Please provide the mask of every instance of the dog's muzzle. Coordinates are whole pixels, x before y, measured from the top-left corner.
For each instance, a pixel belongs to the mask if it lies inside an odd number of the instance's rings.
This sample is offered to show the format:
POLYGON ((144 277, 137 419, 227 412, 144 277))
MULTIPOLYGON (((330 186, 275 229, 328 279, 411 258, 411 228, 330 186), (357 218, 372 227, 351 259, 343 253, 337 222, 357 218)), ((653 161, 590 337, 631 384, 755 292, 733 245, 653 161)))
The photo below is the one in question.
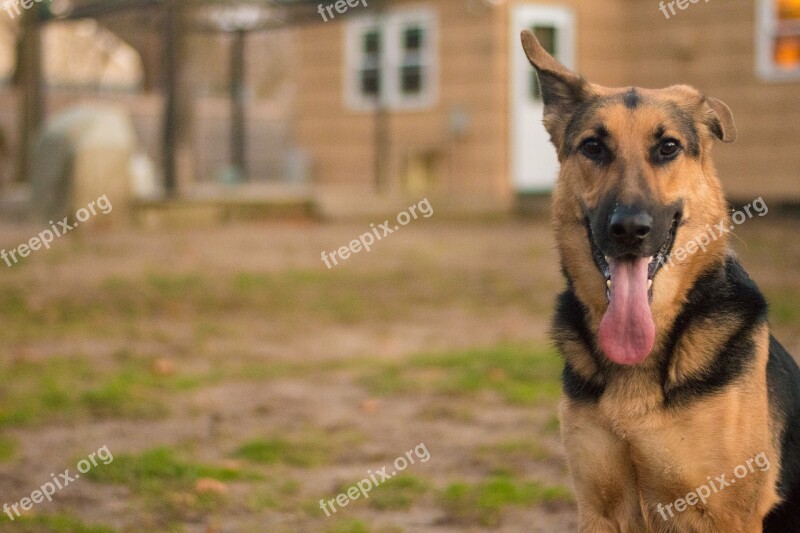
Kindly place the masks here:
POLYGON ((608 358, 618 364, 639 364, 647 358, 653 347, 655 336, 655 326, 650 307, 653 295, 653 279, 669 257, 683 215, 679 205, 651 208, 607 202, 612 207, 599 210, 586 218, 587 233, 594 261, 606 280, 608 305, 598 331, 598 343, 608 358))
POLYGON ((615 202, 607 202, 608 207, 599 209, 594 213, 588 214, 585 220, 588 237, 592 250, 592 255, 598 268, 608 282, 611 282, 610 264, 612 259, 628 257, 649 258, 648 277, 650 284, 661 267, 667 262, 674 243, 677 230, 682 221, 682 203, 659 206, 648 206, 619 204, 615 202))

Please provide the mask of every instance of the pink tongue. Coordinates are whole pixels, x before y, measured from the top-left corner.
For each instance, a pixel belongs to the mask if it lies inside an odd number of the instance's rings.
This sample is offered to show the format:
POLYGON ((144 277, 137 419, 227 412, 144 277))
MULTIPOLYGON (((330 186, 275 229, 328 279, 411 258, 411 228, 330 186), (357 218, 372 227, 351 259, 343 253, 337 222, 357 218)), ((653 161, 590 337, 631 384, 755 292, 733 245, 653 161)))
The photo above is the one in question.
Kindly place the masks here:
POLYGON ((610 292, 610 304, 601 322, 598 335, 600 347, 609 359, 618 364, 638 364, 645 360, 652 350, 655 337, 655 328, 648 300, 648 272, 649 258, 627 258, 610 260, 611 285, 610 292))

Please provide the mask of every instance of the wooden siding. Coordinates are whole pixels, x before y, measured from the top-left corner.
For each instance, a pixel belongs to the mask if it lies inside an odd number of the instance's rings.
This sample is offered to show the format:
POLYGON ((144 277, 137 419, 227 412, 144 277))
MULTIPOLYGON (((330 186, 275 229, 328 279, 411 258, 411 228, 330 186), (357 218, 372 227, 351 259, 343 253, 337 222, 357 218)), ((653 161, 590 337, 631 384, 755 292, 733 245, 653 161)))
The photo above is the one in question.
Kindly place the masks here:
MULTIPOLYGON (((720 173, 730 195, 737 199, 770 198, 800 200, 800 151, 796 145, 800 126, 800 82, 762 82, 755 75, 755 0, 713 0, 692 5, 667 21, 654 0, 560 0, 546 3, 573 7, 577 19, 577 69, 590 80, 612 86, 634 85, 656 87, 687 82, 726 102, 733 108, 741 137, 735 145, 719 145, 716 154, 720 173)), ((508 84, 509 12, 514 5, 530 2, 510 2, 491 8, 476 0, 430 0, 423 2, 391 2, 393 7, 426 5, 436 11, 438 19, 440 86, 437 104, 428 110, 389 113, 391 189, 399 192, 408 160, 423 155, 430 156, 435 176, 433 192, 474 197, 500 205, 512 196, 509 181, 509 107, 508 84), (470 118, 469 133, 457 140, 449 133, 449 114, 455 108, 466 109, 470 118)), ((316 184, 369 189, 373 188, 373 165, 375 121, 372 113, 354 112, 345 106, 343 92, 344 60, 344 37, 346 14, 331 22, 310 25, 297 30, 299 68, 295 69, 294 142, 311 155, 316 184)))
MULTIPOLYGON (((499 10, 480 7, 472 11, 465 9, 466 3, 438 0, 424 3, 396 2, 391 7, 411 7, 421 5, 433 8, 437 14, 439 58, 439 89, 436 105, 426 110, 391 112, 388 118, 390 188, 398 190, 408 161, 425 156, 432 160, 435 177, 433 188, 443 192, 456 190, 464 194, 502 198, 508 194, 505 178, 505 151, 507 145, 504 72, 505 50, 501 39, 499 10), (456 107, 463 108, 469 115, 469 132, 465 138, 455 140, 449 132, 449 114, 456 107)), ((345 105, 343 93, 345 23, 334 22, 309 26, 299 30, 302 68, 298 73, 296 144, 311 151, 316 183, 324 185, 353 185, 371 189, 374 181, 374 149, 375 119, 373 113, 353 111, 345 105)))
POLYGON ((628 4, 627 13, 629 69, 622 83, 658 87, 679 83, 688 83, 711 95, 724 101, 732 108, 739 132, 739 139, 732 145, 719 145, 714 156, 729 196, 739 201, 749 201, 760 196, 778 201, 800 201, 800 80, 793 82, 769 82, 757 78, 755 63, 756 0, 713 0, 692 5, 667 20, 659 10, 656 1, 624 0, 628 4))

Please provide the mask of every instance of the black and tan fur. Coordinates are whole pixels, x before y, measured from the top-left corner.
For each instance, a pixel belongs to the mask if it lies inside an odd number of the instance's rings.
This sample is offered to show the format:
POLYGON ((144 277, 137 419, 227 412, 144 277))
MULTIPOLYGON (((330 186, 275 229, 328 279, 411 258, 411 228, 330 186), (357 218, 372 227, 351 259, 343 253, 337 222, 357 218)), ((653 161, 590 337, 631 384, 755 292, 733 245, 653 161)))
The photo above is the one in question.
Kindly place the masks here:
POLYGON ((761 532, 800 532, 800 369, 769 332, 765 299, 734 256, 724 236, 708 247, 657 271, 653 280, 650 305, 656 328, 654 349, 640 365, 613 364, 599 348, 597 338, 599 323, 608 305, 606 283, 593 254, 592 226, 617 204, 638 203, 675 217, 672 248, 681 247, 722 220, 730 227, 729 211, 710 155, 714 140, 735 141, 736 130, 729 107, 685 85, 656 90, 635 88, 611 89, 592 84, 562 66, 542 48, 530 32, 522 32, 523 48, 539 76, 545 105, 544 122, 560 157, 561 171, 553 196, 554 226, 567 289, 559 298, 553 327, 555 341, 565 360, 561 412, 562 434, 575 487, 581 532, 761 532), (666 521, 656 512, 657 504, 668 505, 724 472, 729 480, 734 467, 761 453, 768 457, 771 468, 750 474, 666 521), (586 139, 599 139, 603 153, 592 160, 581 151, 586 139), (664 138, 679 142, 680 150, 676 157, 664 158, 664 138))

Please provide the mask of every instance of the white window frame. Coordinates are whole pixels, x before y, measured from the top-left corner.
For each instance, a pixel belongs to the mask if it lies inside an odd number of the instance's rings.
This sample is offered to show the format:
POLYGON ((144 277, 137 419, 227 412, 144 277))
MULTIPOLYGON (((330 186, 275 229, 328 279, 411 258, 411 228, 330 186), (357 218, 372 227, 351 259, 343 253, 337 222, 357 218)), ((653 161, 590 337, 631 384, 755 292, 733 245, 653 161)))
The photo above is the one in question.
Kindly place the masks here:
POLYGON ((431 108, 437 103, 439 90, 438 37, 438 22, 435 9, 420 7, 391 10, 382 15, 375 15, 355 17, 344 25, 345 36, 344 41, 345 48, 344 89, 345 104, 349 109, 357 111, 373 111, 376 107, 378 98, 370 98, 361 92, 360 72, 363 58, 362 50, 363 34, 370 30, 378 29, 381 36, 382 55, 380 65, 380 92, 379 97, 383 106, 389 109, 410 111, 431 108), (403 94, 401 85, 402 81, 401 75, 403 44, 403 31, 413 26, 419 26, 425 31, 425 40, 420 59, 420 63, 424 68, 422 89, 419 94, 411 95, 403 94))
POLYGON ((795 81, 800 80, 800 67, 789 72, 776 66, 773 60, 774 37, 779 33, 778 24, 778 15, 774 0, 756 0, 756 71, 759 77, 766 81, 795 81))

